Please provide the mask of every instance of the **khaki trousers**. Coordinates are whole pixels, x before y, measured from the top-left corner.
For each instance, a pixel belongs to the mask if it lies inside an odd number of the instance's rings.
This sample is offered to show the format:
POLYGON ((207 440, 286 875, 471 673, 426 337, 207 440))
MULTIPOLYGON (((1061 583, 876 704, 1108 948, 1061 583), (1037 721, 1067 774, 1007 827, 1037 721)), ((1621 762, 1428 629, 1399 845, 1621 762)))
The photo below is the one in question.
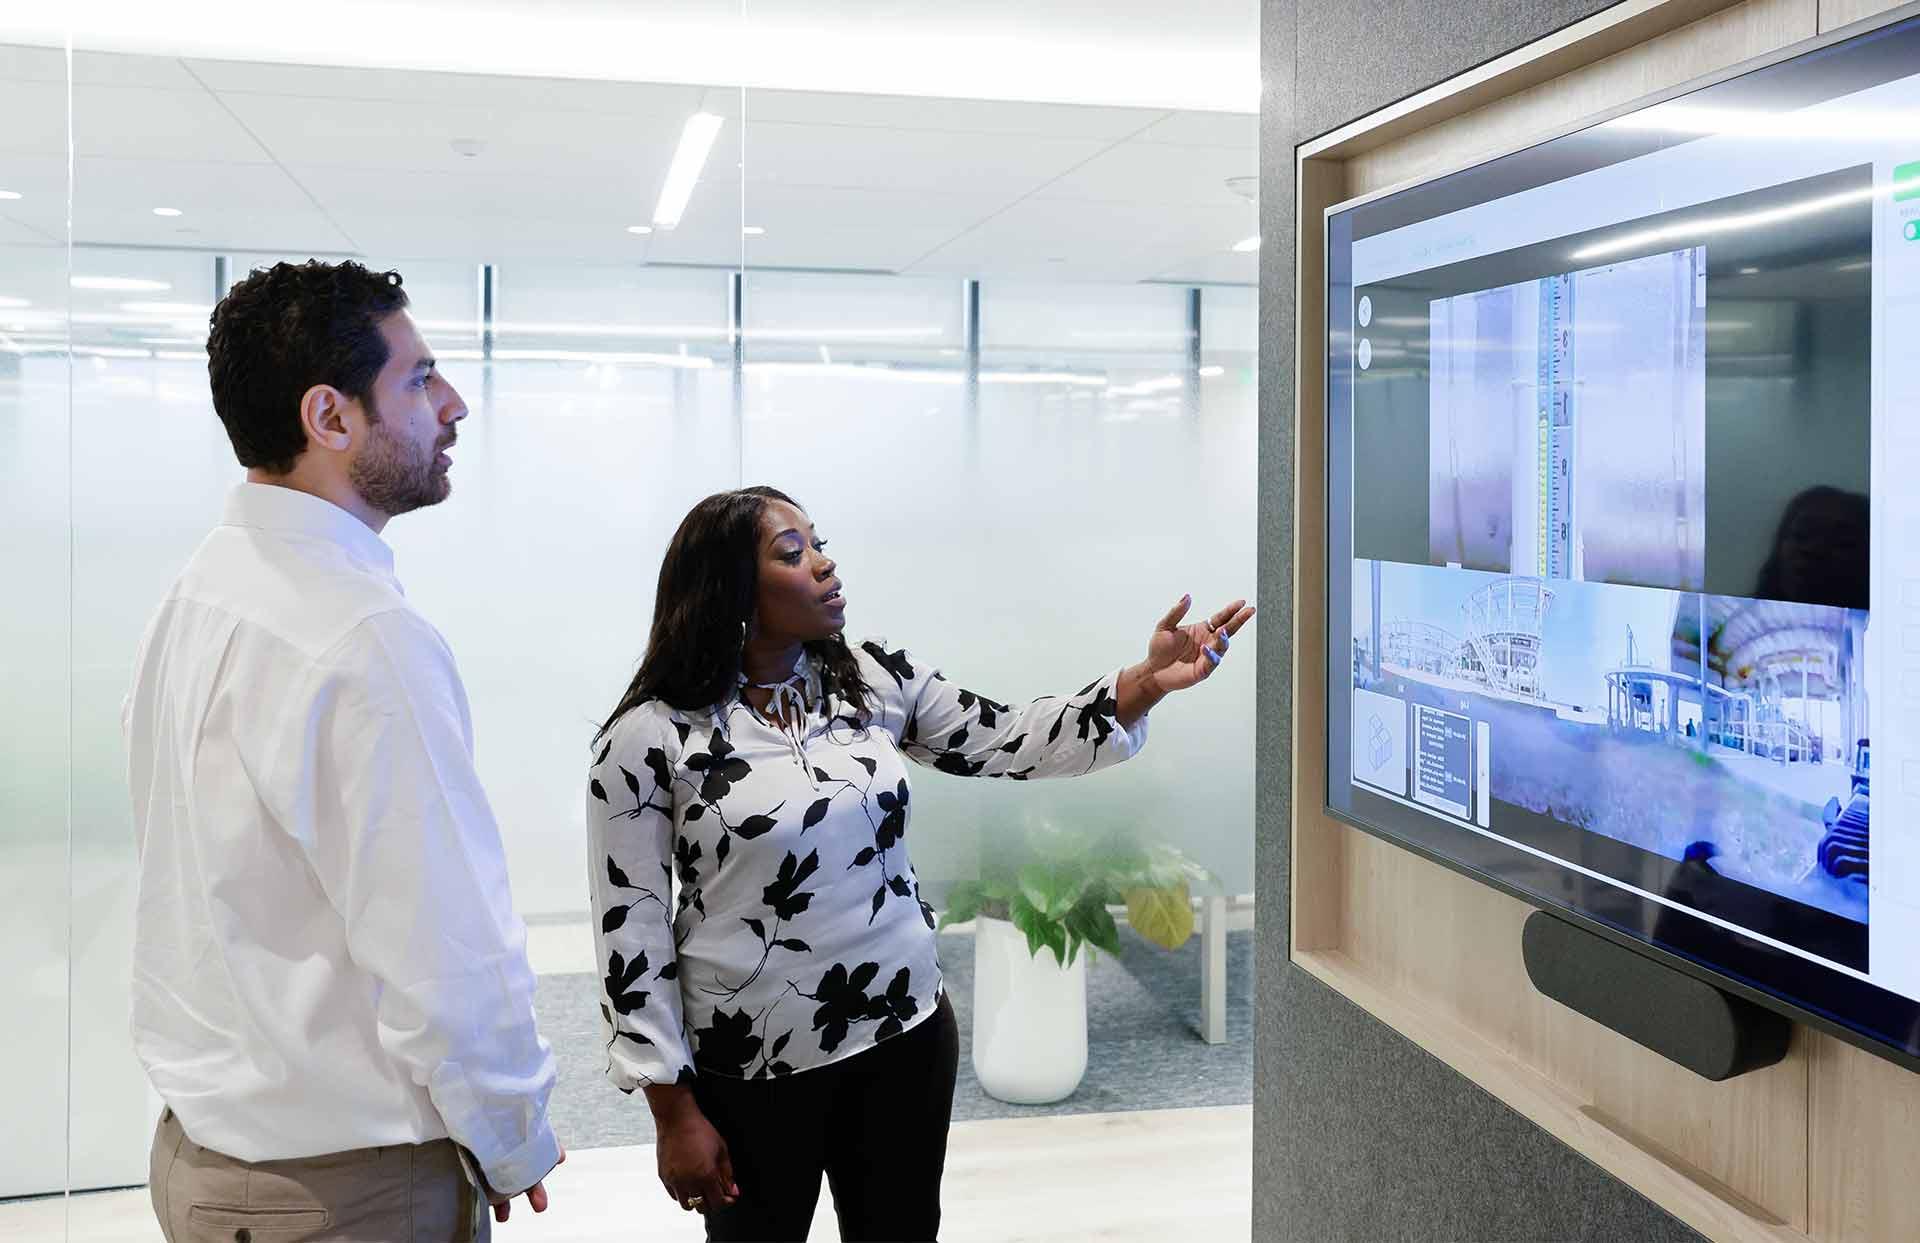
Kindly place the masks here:
POLYGON ((479 1194, 466 1177, 452 1140, 368 1148, 298 1159, 246 1163, 203 1147, 189 1139, 170 1109, 165 1109, 157 1126, 151 1154, 150 1191, 156 1215, 167 1243, 483 1243, 490 1239, 490 1216, 479 1194))

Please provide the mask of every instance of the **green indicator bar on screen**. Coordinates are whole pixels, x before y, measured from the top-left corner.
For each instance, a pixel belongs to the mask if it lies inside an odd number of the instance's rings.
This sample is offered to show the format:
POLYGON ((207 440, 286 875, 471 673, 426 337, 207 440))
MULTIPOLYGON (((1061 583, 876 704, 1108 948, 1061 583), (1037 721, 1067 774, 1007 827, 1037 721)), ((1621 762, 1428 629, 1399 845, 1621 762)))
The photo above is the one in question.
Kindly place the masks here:
POLYGON ((1896 166, 1892 174, 1895 201, 1902 201, 1920 198, 1920 160, 1896 166))

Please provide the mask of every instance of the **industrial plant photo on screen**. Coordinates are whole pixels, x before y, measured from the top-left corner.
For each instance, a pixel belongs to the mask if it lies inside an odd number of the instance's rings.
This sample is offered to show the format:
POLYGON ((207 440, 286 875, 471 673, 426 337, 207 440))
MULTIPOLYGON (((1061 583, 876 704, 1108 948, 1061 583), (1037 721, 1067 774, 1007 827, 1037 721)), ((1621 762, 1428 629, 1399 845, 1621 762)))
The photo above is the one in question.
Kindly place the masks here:
POLYGON ((1366 560, 1354 562, 1352 614, 1352 772, 1356 782, 1501 835, 1504 823, 1546 824, 1553 832, 1526 840, 1570 862, 1593 865, 1580 835, 1593 833, 1864 925, 1868 919, 1869 763, 1867 680, 1870 617, 1865 610, 1366 560))
POLYGON ((1701 590, 1705 582, 1707 248, 1696 246, 1430 301, 1429 559, 1435 564, 1550 579, 1701 590))

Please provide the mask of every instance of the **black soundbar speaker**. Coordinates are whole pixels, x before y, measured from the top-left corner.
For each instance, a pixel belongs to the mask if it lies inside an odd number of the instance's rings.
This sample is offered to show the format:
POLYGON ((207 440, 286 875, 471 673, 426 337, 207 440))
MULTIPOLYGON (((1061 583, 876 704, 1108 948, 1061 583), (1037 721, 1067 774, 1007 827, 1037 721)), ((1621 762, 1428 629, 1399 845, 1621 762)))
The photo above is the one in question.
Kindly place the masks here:
POLYGON ((1531 981, 1540 993, 1600 1023, 1709 1080, 1718 1081, 1777 1063, 1787 1054, 1793 1024, 1784 1017, 1544 911, 1537 910, 1524 922, 1522 955, 1531 981))

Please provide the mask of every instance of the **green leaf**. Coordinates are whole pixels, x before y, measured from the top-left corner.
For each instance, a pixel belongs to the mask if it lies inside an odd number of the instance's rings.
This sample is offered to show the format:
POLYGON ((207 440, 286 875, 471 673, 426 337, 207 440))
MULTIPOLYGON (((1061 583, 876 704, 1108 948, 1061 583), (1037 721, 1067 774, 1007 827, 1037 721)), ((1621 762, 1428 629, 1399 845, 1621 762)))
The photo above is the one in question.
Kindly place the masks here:
POLYGON ((1030 955, 1036 956, 1045 941, 1044 927, 1047 921, 1044 915, 1040 912, 1022 895, 1016 895, 1010 906, 1010 917, 1016 928, 1026 936, 1030 955))
POLYGON ((1179 948, 1193 933, 1194 922, 1190 892, 1184 879, 1175 885, 1166 887, 1139 887, 1128 892, 1126 901, 1129 921, 1132 927, 1148 940, 1167 949, 1179 948))
POLYGON ((939 926, 943 928, 973 919, 979 914, 984 898, 982 887, 978 881, 962 881, 956 883, 949 892, 945 911, 940 919, 939 926))
POLYGON ((1049 920, 1044 927, 1046 945, 1053 950, 1057 961, 1064 968, 1067 964, 1067 935, 1064 927, 1061 923, 1049 920))
POLYGON ((1038 864, 1030 864, 1020 869, 1017 880, 1020 894, 1034 909, 1051 914, 1056 900, 1055 879, 1052 871, 1038 864))
POLYGON ((1102 903, 1090 900, 1082 900, 1068 916, 1066 924, 1068 932, 1117 957, 1120 951, 1119 935, 1117 925, 1102 903))

